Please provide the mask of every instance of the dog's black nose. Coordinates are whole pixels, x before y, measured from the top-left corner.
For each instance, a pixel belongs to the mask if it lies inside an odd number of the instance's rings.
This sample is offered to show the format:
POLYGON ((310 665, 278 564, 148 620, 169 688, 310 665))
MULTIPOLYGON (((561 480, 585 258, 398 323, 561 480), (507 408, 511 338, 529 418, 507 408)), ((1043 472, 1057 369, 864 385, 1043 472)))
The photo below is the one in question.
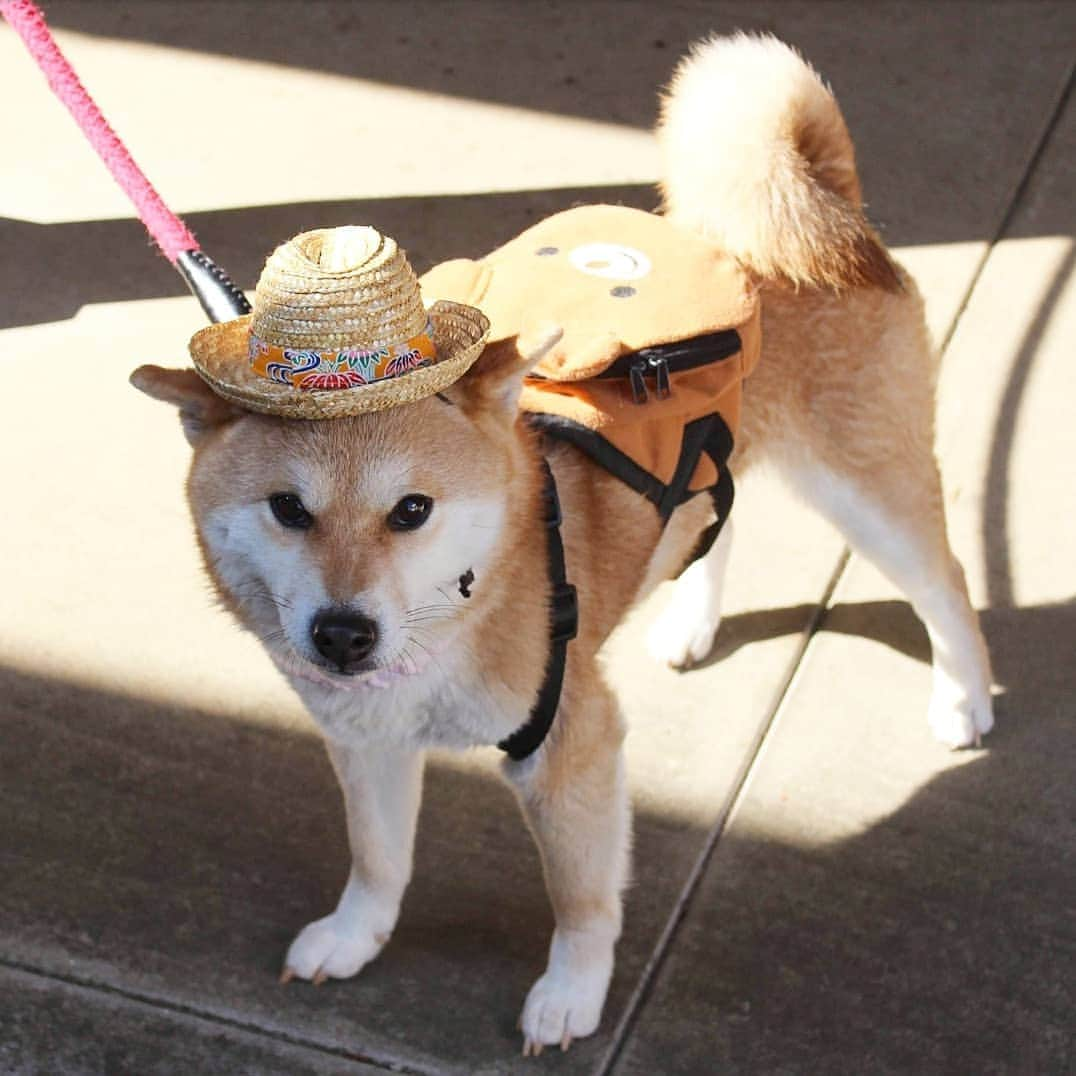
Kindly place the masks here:
POLYGON ((323 610, 314 617, 311 626, 311 634, 315 647, 324 657, 345 671, 368 656, 375 647, 378 636, 377 624, 372 620, 359 614, 338 610, 323 610))

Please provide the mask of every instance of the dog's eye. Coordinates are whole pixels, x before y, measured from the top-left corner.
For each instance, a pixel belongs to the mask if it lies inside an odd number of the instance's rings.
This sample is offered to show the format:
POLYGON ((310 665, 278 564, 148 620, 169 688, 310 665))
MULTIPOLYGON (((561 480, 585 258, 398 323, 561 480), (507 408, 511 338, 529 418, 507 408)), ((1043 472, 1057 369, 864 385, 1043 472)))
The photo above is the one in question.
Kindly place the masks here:
POLYGON ((306 529, 310 527, 314 519, 304 506, 298 495, 291 493, 275 493, 269 497, 269 505, 276 519, 285 527, 300 529, 306 529))
POLYGON ((423 524, 428 518, 433 506, 433 498, 420 494, 408 494, 397 503, 388 517, 388 525, 395 530, 408 530, 415 529, 423 524))

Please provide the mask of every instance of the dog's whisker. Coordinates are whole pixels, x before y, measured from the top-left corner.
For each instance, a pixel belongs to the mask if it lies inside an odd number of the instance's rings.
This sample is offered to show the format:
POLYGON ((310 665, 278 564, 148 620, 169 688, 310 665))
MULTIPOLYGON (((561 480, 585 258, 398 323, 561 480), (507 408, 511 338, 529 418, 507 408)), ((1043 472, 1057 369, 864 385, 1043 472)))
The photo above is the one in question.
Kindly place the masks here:
POLYGON ((263 600, 281 609, 292 609, 290 601, 272 592, 261 580, 252 579, 233 584, 230 588, 235 597, 242 603, 263 600), (256 588, 253 592, 249 592, 249 588, 256 588))
POLYGON ((408 642, 412 643, 422 649, 426 654, 432 658, 433 656, 432 652, 419 640, 409 635, 408 638, 408 642))
POLYGON ((417 646, 425 652, 432 663, 436 665, 439 671, 442 675, 446 675, 445 670, 436 652, 431 650, 418 639, 409 635, 407 640, 417 646))

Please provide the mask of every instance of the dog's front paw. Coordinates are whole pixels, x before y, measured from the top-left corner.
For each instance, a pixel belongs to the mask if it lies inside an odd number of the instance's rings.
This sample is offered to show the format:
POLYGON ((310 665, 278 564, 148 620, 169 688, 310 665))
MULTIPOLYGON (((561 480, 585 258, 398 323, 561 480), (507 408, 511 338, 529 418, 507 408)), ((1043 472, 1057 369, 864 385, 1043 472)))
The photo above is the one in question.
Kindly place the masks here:
POLYGON ((994 724, 992 701, 989 696, 977 703, 965 698, 956 702, 948 692, 936 690, 931 700, 928 712, 929 725, 935 737, 944 744, 954 749, 980 746, 982 737, 992 729, 994 724))
POLYGON ((539 1055, 545 1045, 560 1045, 562 1050, 567 1050, 572 1040, 592 1034, 598 1028, 609 979, 601 975, 566 978, 548 970, 532 987, 525 1002, 519 1026, 524 1034, 523 1056, 539 1055))
POLYGON ((338 911, 307 925, 293 941, 286 956, 281 981, 286 982, 297 977, 319 984, 330 978, 344 979, 353 976, 366 964, 376 957, 388 939, 388 934, 376 934, 360 922, 355 922, 338 911))
POLYGON ((620 927, 607 921, 596 924, 585 930, 558 929, 554 932, 547 969, 530 990, 521 1015, 520 1026, 524 1036, 523 1055, 539 1054, 545 1045, 559 1044, 565 1051, 573 1039, 590 1035, 597 1029, 613 969, 613 946, 620 927))

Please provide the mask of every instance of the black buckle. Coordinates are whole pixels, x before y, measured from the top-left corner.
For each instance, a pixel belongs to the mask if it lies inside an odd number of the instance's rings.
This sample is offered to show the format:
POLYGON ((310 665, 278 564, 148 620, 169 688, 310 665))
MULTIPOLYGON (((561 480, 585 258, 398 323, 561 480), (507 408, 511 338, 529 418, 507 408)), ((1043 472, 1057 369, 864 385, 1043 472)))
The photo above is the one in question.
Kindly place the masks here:
POLYGON ((576 637, 578 629, 578 605, 576 588, 573 584, 565 582, 554 585, 551 598, 551 639, 556 642, 566 642, 576 637))

